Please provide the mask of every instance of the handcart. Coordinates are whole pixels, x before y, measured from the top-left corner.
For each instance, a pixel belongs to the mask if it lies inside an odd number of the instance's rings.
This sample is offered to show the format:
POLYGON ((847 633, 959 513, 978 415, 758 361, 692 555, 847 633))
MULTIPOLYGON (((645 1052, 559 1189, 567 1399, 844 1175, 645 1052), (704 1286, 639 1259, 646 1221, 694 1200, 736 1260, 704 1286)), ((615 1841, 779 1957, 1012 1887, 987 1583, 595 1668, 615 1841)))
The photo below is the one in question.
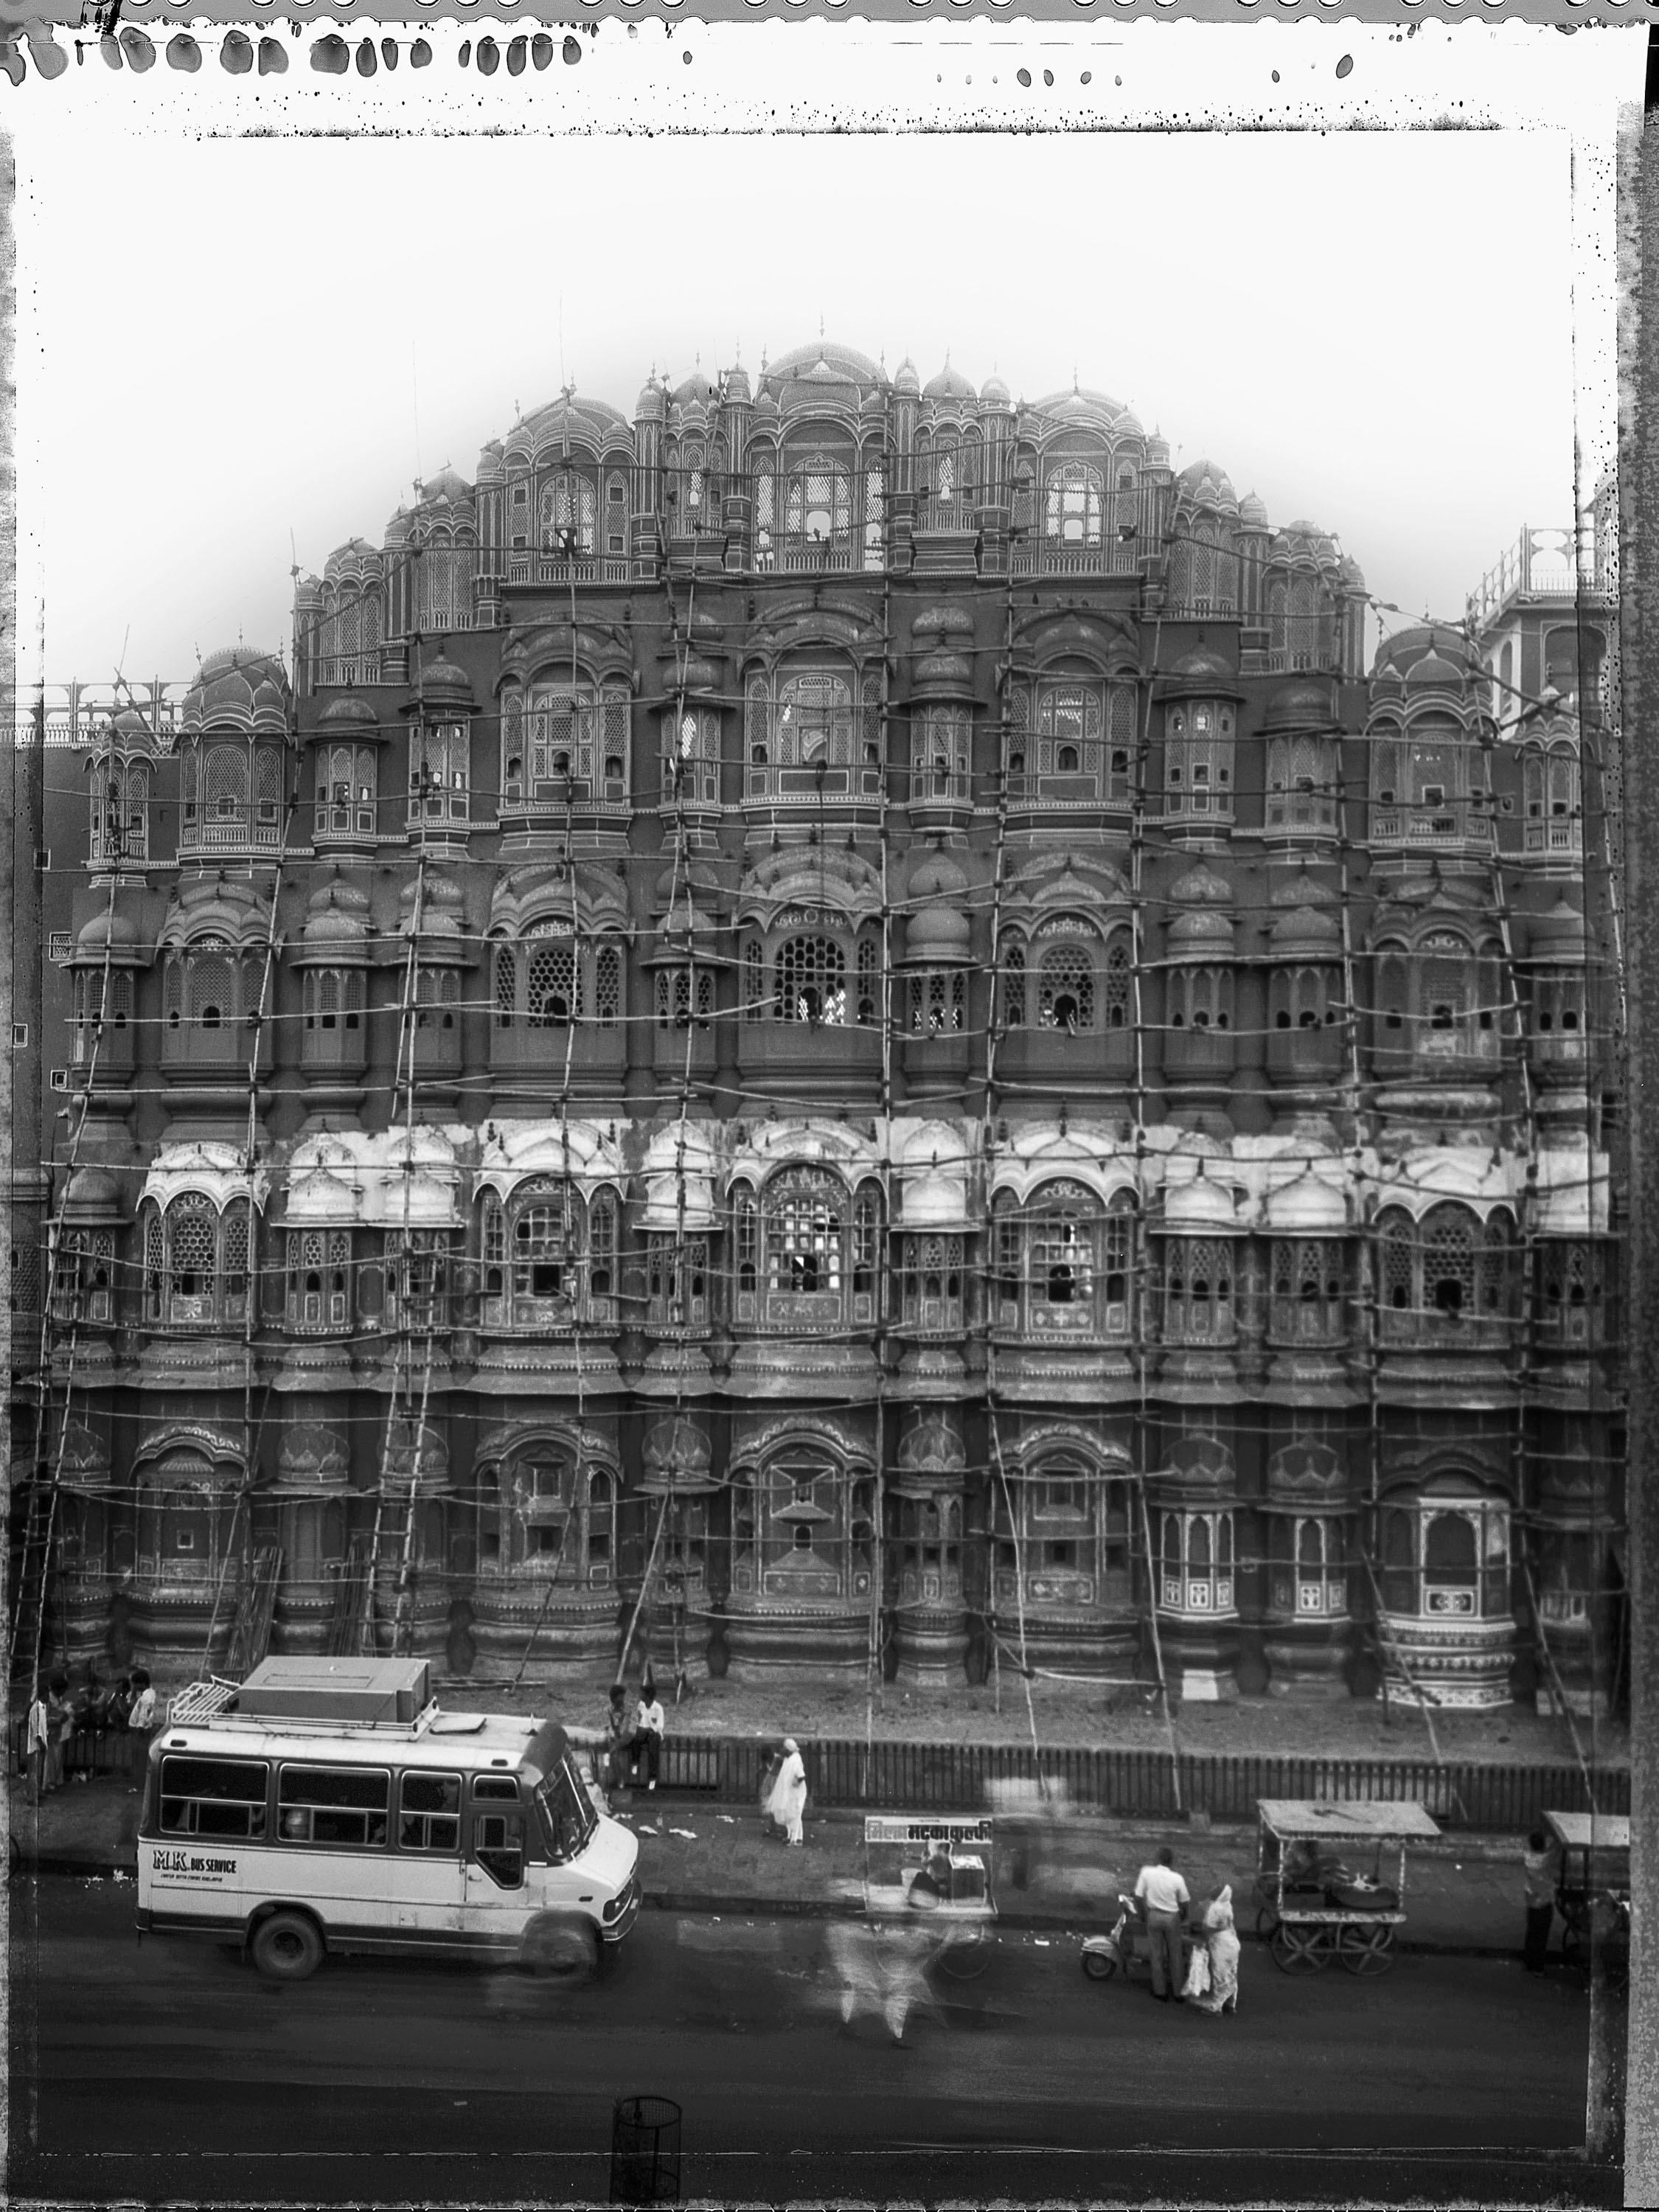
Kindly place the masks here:
POLYGON ((1408 1844, 1437 1838, 1439 1830, 1420 1802, 1403 1802, 1259 1800, 1259 1856, 1255 1892, 1259 1905, 1257 1930, 1280 1970, 1291 1974, 1320 1972, 1334 1959, 1358 1977, 1381 1975, 1395 1963, 1396 1932, 1406 1918, 1402 1907, 1408 1844), (1397 1845, 1399 1855, 1391 1881, 1383 1881, 1383 1851, 1397 1845), (1361 1863, 1369 1851, 1369 1870, 1361 1863))
POLYGON ((1570 1965, 1588 1963, 1592 1919, 1597 1899, 1610 1899, 1616 1910, 1607 1915, 1606 1923, 1613 1939, 1622 1944, 1627 1935, 1630 1889, 1630 1823, 1628 1816, 1547 1810, 1542 1815, 1544 1827, 1559 1849, 1561 1861, 1554 1901, 1563 1919, 1562 1956, 1570 1965))
POLYGON ((997 1911, 992 1887, 992 1832, 988 1818, 872 1814, 865 1820, 865 1909, 871 1917, 929 1929, 938 1940, 932 1962, 954 1978, 970 1978, 985 1970, 994 1946, 997 1911))

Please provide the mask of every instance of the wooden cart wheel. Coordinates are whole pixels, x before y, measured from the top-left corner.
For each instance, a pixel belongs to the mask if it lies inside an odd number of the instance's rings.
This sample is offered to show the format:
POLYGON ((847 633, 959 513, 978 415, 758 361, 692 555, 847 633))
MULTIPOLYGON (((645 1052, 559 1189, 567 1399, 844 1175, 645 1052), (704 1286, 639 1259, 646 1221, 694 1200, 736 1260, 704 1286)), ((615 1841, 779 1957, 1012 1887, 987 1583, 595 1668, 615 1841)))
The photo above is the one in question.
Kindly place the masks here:
POLYGON ((937 1958, 940 1971, 954 1980, 973 1979, 983 1972, 989 1962, 994 1940, 989 1929, 982 1926, 950 1936, 937 1958))
POLYGON ((1332 1954, 1323 1927, 1279 1922, 1269 1940, 1269 1948, 1276 1966, 1288 1974, 1307 1974, 1322 1970, 1332 1954))
POLYGON ((1270 1942, 1279 1924, 1279 1916, 1274 1904, 1263 1904, 1258 1912, 1255 1923, 1256 1935, 1262 1942, 1270 1942))
POLYGON ((1353 1922, 1342 1924, 1337 1931, 1337 1955, 1346 1970, 1356 1976, 1374 1977, 1387 1972, 1395 1962, 1393 1925, 1353 1922))

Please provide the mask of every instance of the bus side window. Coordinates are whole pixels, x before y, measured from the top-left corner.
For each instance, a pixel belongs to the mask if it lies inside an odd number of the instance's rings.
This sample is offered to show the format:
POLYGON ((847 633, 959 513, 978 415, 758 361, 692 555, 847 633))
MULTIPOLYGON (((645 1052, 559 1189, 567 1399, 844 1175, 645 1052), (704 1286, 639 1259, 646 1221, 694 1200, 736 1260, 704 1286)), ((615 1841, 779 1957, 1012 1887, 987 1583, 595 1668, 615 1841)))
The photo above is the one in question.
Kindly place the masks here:
POLYGON ((515 1778, 508 1775, 476 1775, 471 1787, 474 1802, 495 1802, 517 1805, 519 1802, 519 1787, 515 1778))
POLYGON ((205 1758, 168 1757, 161 1761, 160 1827, 162 1833, 225 1838, 261 1838, 265 1836, 269 1769, 266 1764, 205 1758))
POLYGON ((283 1841, 361 1848, 381 1848, 387 1841, 390 1775, 383 1770, 283 1765, 279 1778, 279 1833, 283 1841))
POLYGON ((405 1772, 400 1779, 398 1841, 400 1849, 412 1851, 454 1853, 459 1846, 460 1775, 405 1772))
POLYGON ((473 1818, 473 1856, 478 1864, 499 1887, 510 1889, 521 1886, 524 1870, 523 1821, 520 1812, 475 1812, 473 1818))

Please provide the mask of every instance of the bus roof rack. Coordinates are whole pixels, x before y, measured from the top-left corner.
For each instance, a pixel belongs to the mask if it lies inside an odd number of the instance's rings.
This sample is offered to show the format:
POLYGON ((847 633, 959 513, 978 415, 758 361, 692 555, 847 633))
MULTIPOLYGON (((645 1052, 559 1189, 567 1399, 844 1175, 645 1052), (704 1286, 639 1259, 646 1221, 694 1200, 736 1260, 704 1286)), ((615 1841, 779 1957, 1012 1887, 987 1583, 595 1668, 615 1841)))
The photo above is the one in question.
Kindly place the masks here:
POLYGON ((222 1678, 213 1677, 191 1684, 173 1696, 167 1706, 168 1725, 200 1724, 225 1711, 238 1698, 239 1685, 222 1678))
POLYGON ((234 1713, 238 1717, 259 1721, 321 1721, 348 1727, 411 1728, 432 1705, 429 1665, 427 1660, 289 1656, 266 1659, 234 1692, 234 1713))

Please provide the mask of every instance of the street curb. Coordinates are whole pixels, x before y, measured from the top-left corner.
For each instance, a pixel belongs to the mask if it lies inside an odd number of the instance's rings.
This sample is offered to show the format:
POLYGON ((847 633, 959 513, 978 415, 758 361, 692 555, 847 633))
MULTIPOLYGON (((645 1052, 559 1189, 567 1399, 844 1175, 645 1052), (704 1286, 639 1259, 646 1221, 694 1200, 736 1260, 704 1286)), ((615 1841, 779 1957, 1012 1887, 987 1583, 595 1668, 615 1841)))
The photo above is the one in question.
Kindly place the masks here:
MULTIPOLYGON (((753 1918, 861 1918, 864 1908, 857 1899, 757 1899, 671 1891, 650 1891, 641 1896, 642 1907, 699 1917, 753 1918)), ((136 1881, 136 1863, 54 1854, 36 1858, 21 1856, 16 1875, 39 1875, 83 1879, 136 1881)), ((1081 1936, 1103 1927, 1110 1915, 1037 1913, 999 1910, 998 1924, 1012 1929, 1081 1936)), ((1401 1937, 1395 1947, 1402 1954, 1494 1958, 1519 1957, 1512 1948, 1426 1942, 1401 1937)), ((1261 1943, 1253 1929, 1237 1930, 1243 1942, 1261 1943)))

